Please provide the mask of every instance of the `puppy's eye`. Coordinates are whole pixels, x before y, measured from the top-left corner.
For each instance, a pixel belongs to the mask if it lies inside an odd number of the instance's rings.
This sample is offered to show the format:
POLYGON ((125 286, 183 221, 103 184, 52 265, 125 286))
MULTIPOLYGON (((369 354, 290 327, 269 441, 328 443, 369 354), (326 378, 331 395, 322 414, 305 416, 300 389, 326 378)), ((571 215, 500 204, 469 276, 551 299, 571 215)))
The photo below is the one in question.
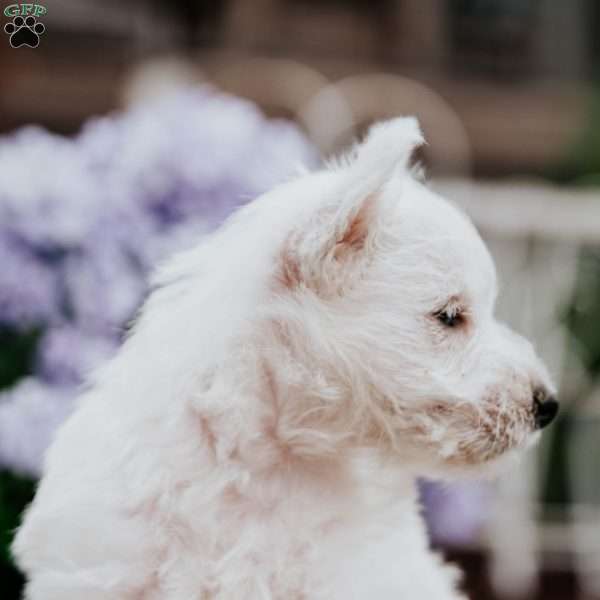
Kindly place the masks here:
POLYGON ((435 313, 435 318, 446 327, 452 328, 456 327, 460 325, 464 322, 464 317, 461 311, 457 310, 456 308, 450 309, 447 308, 442 310, 435 313))

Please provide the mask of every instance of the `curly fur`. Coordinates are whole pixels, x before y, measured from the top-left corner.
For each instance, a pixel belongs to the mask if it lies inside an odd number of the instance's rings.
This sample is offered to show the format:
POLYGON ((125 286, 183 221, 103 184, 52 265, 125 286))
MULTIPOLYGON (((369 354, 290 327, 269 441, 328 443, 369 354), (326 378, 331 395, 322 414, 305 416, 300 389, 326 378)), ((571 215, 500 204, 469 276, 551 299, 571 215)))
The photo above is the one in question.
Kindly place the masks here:
POLYGON ((75 413, 60 431, 47 456, 44 476, 12 549, 27 578, 27 600, 291 600, 416 599, 457 600, 458 573, 430 551, 416 500, 416 475, 451 476, 488 468, 500 458, 522 449, 535 439, 531 399, 533 386, 549 385, 547 374, 528 343, 493 318, 496 278, 491 258, 468 218, 414 178, 406 165, 412 150, 422 140, 416 120, 398 119, 375 127, 362 145, 336 166, 289 181, 239 211, 222 229, 160 269, 153 282, 153 291, 118 355, 94 376, 75 413), (456 327, 446 327, 437 316, 443 311, 462 317, 456 327))

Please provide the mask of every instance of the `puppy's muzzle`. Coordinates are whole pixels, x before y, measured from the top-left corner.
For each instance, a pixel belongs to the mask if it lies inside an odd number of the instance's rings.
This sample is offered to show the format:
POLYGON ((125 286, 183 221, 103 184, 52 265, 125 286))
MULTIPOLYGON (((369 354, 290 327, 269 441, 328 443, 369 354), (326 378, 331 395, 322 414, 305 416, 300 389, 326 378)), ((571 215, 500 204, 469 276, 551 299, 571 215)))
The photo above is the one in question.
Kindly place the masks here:
POLYGON ((533 393, 533 412, 537 429, 542 429, 551 423, 555 418, 558 413, 559 408, 559 404, 555 397, 550 394, 546 388, 542 387, 537 387, 533 393))

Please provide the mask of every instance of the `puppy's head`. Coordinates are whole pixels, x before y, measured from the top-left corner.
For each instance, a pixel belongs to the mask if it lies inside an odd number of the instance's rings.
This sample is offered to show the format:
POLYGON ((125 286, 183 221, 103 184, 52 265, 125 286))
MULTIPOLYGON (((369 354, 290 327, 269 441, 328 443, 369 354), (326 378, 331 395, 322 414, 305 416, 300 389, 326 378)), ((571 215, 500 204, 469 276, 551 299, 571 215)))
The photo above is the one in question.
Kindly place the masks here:
POLYGON ((296 347, 302 347, 313 375, 338 386, 324 401, 323 417, 355 431, 355 443, 379 445, 426 473, 485 464, 535 441, 538 431, 552 421, 558 409, 549 377, 529 342, 495 320, 496 274, 490 254, 470 221, 459 210, 418 182, 406 166, 412 150, 423 141, 416 120, 399 119, 373 127, 366 140, 347 160, 304 184, 308 198, 285 239, 278 266, 279 297, 296 329, 287 336, 296 347))

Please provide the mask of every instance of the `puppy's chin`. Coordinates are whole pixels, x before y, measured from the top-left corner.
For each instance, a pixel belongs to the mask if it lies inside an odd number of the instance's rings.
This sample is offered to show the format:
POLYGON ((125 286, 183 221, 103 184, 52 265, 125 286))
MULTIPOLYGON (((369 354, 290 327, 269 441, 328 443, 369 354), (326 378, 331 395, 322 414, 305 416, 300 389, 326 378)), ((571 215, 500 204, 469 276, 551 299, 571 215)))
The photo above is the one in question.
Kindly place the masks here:
POLYGON ((541 431, 533 431, 518 445, 495 456, 484 458, 480 462, 476 461, 462 462, 455 457, 444 458, 432 465, 421 465, 423 471, 422 475, 431 478, 445 480, 468 479, 493 479, 514 468, 521 460, 524 455, 540 441, 541 431))

